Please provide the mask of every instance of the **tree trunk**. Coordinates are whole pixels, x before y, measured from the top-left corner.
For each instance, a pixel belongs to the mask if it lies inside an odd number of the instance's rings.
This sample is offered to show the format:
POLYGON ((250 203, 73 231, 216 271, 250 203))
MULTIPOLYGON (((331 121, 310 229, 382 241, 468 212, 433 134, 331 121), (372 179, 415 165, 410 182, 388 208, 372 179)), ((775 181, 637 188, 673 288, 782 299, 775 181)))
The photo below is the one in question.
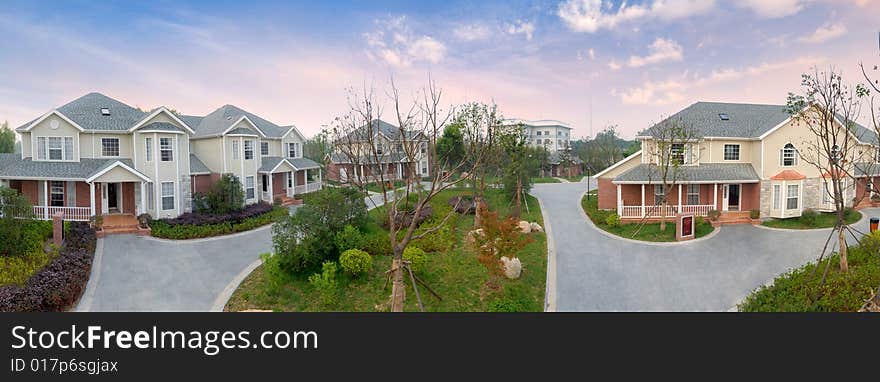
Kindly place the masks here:
POLYGON ((405 294, 404 272, 402 264, 402 254, 398 254, 396 249, 392 264, 392 285, 391 308, 391 312, 404 312, 405 294))
POLYGON ((666 212, 668 209, 668 204, 665 200, 662 204, 662 210, 660 216, 660 226, 659 228, 661 232, 665 231, 666 229, 666 212))
POLYGON ((840 268, 842 272, 848 272, 847 250, 847 246, 844 227, 843 225, 839 225, 838 230, 839 247, 840 263, 840 268))

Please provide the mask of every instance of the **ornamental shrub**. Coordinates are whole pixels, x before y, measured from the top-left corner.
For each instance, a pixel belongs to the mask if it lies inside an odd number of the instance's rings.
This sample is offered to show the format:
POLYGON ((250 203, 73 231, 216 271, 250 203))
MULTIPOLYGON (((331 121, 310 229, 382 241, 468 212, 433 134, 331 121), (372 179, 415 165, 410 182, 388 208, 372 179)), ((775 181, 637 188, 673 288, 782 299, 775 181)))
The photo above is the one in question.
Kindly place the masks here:
POLYGON ((709 212, 708 210, 707 216, 710 221, 715 221, 719 219, 721 214, 722 213, 718 210, 710 210, 709 212))
POLYGON ((350 249, 343 252, 340 256, 339 262, 343 270, 347 273, 354 276, 360 275, 368 272, 371 270, 373 263, 372 258, 369 253, 358 249, 350 249))
POLYGON ((610 213, 605 219, 605 224, 610 227, 618 227, 620 224, 620 219, 619 215, 615 213, 610 213))
POLYGON ((815 210, 811 209, 807 208, 809 209, 805 209, 802 213, 801 219, 804 224, 808 226, 812 226, 815 225, 817 218, 818 214, 815 210))
POLYGON ((223 174, 219 180, 213 184, 211 188, 204 197, 204 204, 206 204, 209 211, 215 214, 224 214, 240 210, 244 207, 245 201, 244 189, 240 179, 236 176, 232 174, 223 174))
POLYGON ((332 305, 336 303, 338 295, 338 284, 336 279, 336 275, 338 268, 335 262, 329 261, 322 264, 322 273, 316 273, 308 277, 309 284, 314 287, 319 294, 322 304, 327 305, 332 305))
POLYGON ((749 215, 751 219, 759 219, 760 217, 760 210, 754 209, 749 211, 749 215))
POLYGON ((358 229, 350 225, 346 225, 343 230, 336 233, 334 240, 337 250, 341 252, 352 249, 362 249, 364 242, 363 236, 358 229))
POLYGON ((363 245, 362 249, 373 255, 380 256, 386 256, 391 254, 392 250, 390 242, 390 238, 387 233, 381 232, 377 232, 364 237, 363 245))
POLYGON ((403 253, 403 260, 408 261, 411 263, 410 265, 413 272, 418 272, 422 271, 426 269, 429 258, 425 251, 417 247, 413 246, 408 246, 403 253))

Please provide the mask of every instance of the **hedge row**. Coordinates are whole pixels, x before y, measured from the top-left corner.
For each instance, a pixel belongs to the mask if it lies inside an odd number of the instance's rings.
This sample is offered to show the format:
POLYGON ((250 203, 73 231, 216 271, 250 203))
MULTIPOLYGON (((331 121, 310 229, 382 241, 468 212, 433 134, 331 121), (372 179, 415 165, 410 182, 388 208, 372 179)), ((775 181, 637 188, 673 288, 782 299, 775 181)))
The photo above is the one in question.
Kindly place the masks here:
MULTIPOLYGON (((202 238, 225 235, 249 230, 275 222, 279 217, 287 215, 289 210, 284 207, 272 207, 265 204, 258 204, 254 206, 268 206, 269 209, 259 214, 242 219, 233 219, 217 223, 183 224, 179 222, 184 216, 175 219, 161 220, 156 220, 150 223, 152 236, 166 239, 181 240, 202 238)), ((249 213, 263 208, 251 208, 249 213)), ((211 220, 199 220, 194 217, 192 221, 213 221, 211 220)), ((237 213, 228 215, 244 216, 237 213)), ((222 215, 209 215, 213 217, 222 215)))
POLYGON ((94 230, 85 223, 73 223, 70 227, 64 244, 58 257, 54 259, 45 267, 33 275, 23 286, 15 285, 8 285, 0 288, 0 311, 9 312, 52 311, 65 311, 70 309, 79 298, 84 290, 88 281, 95 249, 96 239, 94 230))
POLYGON ((240 223, 248 219, 254 218, 272 211, 274 206, 262 202, 248 205, 241 210, 223 214, 219 214, 192 212, 183 214, 176 218, 172 219, 160 219, 159 221, 171 226, 182 225, 210 225, 226 223, 240 223))

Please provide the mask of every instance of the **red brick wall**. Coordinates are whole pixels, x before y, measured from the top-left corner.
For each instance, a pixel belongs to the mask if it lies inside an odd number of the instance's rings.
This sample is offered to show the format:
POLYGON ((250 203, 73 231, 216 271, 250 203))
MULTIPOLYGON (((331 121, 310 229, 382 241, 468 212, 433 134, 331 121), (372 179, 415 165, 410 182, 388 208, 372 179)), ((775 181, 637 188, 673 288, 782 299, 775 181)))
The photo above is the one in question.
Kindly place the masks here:
POLYGON ((21 187, 20 191, 24 196, 28 197, 29 201, 34 205, 40 205, 41 203, 39 199, 39 182, 32 180, 21 180, 21 187))
POLYGON ((220 174, 212 174, 206 175, 195 175, 191 176, 191 185, 193 194, 200 193, 206 193, 210 190, 214 183, 220 179, 220 174))
POLYGON ((90 201, 89 203, 90 193, 90 188, 88 184, 84 182, 76 182, 76 198, 75 205, 78 207, 90 207, 90 201))
POLYGON ((756 210, 760 210, 760 183, 751 183, 747 184, 741 184, 741 195, 740 210, 743 211, 756 210))
POLYGON ((306 182, 305 173, 304 169, 303 171, 297 171, 295 180, 296 185, 304 185, 306 182))
POLYGON ((122 197, 122 203, 123 213, 136 214, 135 204, 134 191, 134 183, 130 182, 123 182, 121 187, 122 197))
POLYGON ((598 208, 605 210, 617 210, 617 196, 616 185, 612 183, 612 178, 599 178, 598 183, 598 208))
POLYGON ((102 188, 100 183, 96 183, 95 186, 95 207, 96 215, 101 215, 103 214, 102 207, 102 201, 101 203, 102 197, 101 198, 102 192, 102 188))
POLYGON ((275 173, 277 174, 272 174, 273 178, 272 180, 273 184, 273 194, 278 195, 285 194, 286 185, 285 178, 285 173, 275 173))
POLYGON ((623 205, 628 206, 637 206, 641 205, 641 185, 636 185, 626 184, 621 186, 621 193, 623 201, 623 205))

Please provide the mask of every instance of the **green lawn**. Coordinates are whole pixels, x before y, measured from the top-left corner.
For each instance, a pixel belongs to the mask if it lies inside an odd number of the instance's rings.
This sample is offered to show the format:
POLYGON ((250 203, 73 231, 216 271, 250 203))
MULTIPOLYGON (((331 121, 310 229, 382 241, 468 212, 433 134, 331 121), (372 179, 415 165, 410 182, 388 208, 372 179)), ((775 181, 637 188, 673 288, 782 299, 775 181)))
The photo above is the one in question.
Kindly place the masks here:
POLYGON ((538 184, 539 183, 561 183, 560 180, 553 177, 535 177, 531 179, 532 183, 538 184))
POLYGON ((585 176, 586 175, 578 175, 577 176, 565 177, 561 177, 571 182, 581 182, 585 176))
MULTIPOLYGON (((371 192, 379 193, 383 192, 380 186, 376 183, 370 183, 366 185, 366 189, 371 192)), ((398 188, 403 187, 407 184, 403 181, 395 181, 393 184, 394 189, 398 188)))
MULTIPOLYGON (((463 248, 463 237, 473 226, 474 216, 455 216, 449 222, 452 238, 451 249, 432 252, 426 269, 417 275, 442 297, 441 302, 423 288, 419 288, 426 310, 439 312, 496 311, 500 305, 520 311, 542 311, 545 291, 546 269, 546 238, 544 233, 531 233, 533 241, 517 254, 523 264, 523 275, 517 280, 504 279, 496 286, 487 286, 488 272, 476 259, 476 255, 463 248)), ((338 303, 331 306, 322 306, 315 289, 307 282, 307 275, 293 276, 282 285, 275 287, 270 286, 262 267, 258 268, 244 281, 226 306, 226 311, 238 311, 248 309, 261 309, 279 311, 388 311, 387 303, 391 290, 390 285, 385 287, 385 271, 390 267, 391 259, 388 255, 375 256, 372 272, 355 279, 340 273, 337 277, 340 283, 338 303)), ((431 203, 437 217, 451 208, 445 202, 454 195, 469 194, 470 190, 448 190, 437 196, 431 203)), ((486 196, 491 211, 509 212, 510 203, 499 190, 488 190, 486 196)), ((527 196, 529 210, 523 209, 522 220, 535 221, 543 225, 540 208, 535 198, 527 196)), ((417 300, 411 286, 407 282, 406 311, 418 311, 417 300)), ((381 208, 369 212, 374 221, 365 231, 385 231, 377 224, 383 213, 381 208)), ((427 248, 432 247, 427 242, 410 244, 427 248)))
POLYGON ((759 288, 746 298, 738 307, 741 312, 801 312, 822 311, 853 312, 858 310, 880 285, 880 260, 877 255, 880 245, 880 232, 862 239, 860 245, 849 247, 847 255, 849 271, 845 273, 841 272, 839 266, 839 259, 837 255, 823 261, 816 270, 816 263, 811 263, 776 278, 772 286, 759 288), (825 282, 821 284, 821 278, 830 260, 830 266, 825 282))
MULTIPOLYGON (((815 221, 809 225, 809 220, 803 217, 799 217, 783 219, 773 219, 763 222, 762 225, 775 228, 792 229, 808 229, 829 228, 835 225, 837 218, 834 213, 818 213, 815 217, 815 221)), ((852 224, 859 221, 862 217, 862 213, 848 208, 845 215, 845 220, 846 224, 852 224)))
MULTIPOLYGON (((621 224, 615 227, 609 226, 606 222, 606 218, 615 212, 611 211, 602 211, 597 208, 598 199, 594 190, 592 191, 589 200, 586 195, 582 199, 582 207, 594 224, 601 229, 605 231, 621 237, 637 240, 653 242, 672 242, 676 241, 675 233, 676 229, 673 219, 667 222, 667 226, 664 232, 660 230, 660 223, 650 223, 642 225, 640 230, 640 224, 621 224), (637 230, 639 234, 635 234, 637 230)), ((698 217, 695 226, 695 237, 699 238, 711 233, 714 229, 711 224, 703 219, 698 217)))

